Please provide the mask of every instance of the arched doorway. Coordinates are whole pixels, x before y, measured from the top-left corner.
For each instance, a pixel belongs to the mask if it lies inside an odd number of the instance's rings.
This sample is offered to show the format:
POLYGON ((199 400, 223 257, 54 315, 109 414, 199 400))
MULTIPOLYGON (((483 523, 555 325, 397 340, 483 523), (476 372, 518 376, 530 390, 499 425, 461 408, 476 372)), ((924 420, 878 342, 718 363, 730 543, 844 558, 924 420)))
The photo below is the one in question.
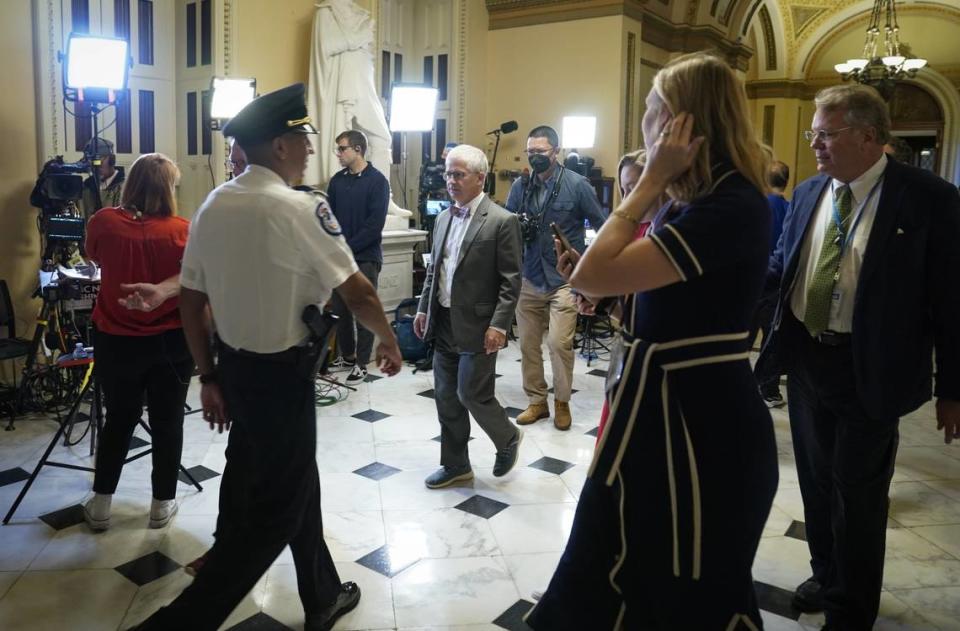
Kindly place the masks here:
POLYGON ((900 82, 896 87, 889 103, 894 139, 895 159, 933 172, 938 173, 943 156, 944 114, 937 100, 925 89, 915 84, 900 82))

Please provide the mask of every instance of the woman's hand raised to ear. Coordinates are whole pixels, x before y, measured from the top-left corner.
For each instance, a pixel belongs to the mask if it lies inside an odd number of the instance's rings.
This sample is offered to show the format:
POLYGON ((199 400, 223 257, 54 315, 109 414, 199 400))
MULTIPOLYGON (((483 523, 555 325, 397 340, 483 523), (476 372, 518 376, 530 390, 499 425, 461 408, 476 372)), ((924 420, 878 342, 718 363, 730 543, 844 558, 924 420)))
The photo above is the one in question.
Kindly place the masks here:
POLYGON ((641 179, 646 179, 659 185, 665 187, 690 169, 705 139, 703 136, 692 138, 694 120, 691 114, 682 112, 667 123, 653 147, 648 151, 646 164, 641 179))

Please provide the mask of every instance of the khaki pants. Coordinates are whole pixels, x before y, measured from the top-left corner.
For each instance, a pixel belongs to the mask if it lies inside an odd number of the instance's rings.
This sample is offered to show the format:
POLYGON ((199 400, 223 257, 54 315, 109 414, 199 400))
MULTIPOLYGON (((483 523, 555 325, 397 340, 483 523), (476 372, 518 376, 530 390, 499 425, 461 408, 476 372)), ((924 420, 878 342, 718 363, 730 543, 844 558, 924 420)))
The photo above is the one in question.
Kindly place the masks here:
POLYGON ((516 311, 520 339, 523 387, 531 404, 546 403, 548 386, 544 378, 542 343, 544 333, 549 327, 547 340, 552 369, 555 400, 565 402, 570 401, 574 361, 573 343, 577 319, 577 308, 568 284, 553 291, 542 293, 524 278, 516 311))

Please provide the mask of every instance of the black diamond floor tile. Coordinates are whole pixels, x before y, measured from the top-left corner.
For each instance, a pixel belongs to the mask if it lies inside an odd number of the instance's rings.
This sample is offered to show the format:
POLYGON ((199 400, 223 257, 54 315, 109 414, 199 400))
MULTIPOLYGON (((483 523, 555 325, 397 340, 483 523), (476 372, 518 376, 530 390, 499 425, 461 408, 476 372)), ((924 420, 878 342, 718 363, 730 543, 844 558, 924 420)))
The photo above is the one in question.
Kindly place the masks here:
POLYGON ((454 507, 465 512, 487 519, 491 518, 503 510, 509 507, 508 504, 479 495, 475 495, 454 507))
POLYGON ((417 393, 418 396, 420 396, 433 399, 435 397, 433 388, 425 391, 417 393))
POLYGON ((378 462, 375 462, 353 471, 355 474, 377 481, 384 479, 398 473, 400 469, 378 462))
POLYGON ((180 565, 160 552, 156 551, 114 568, 119 573, 138 586, 142 586, 180 569, 180 565))
POLYGON ((395 576, 417 562, 419 558, 411 557, 398 546, 385 545, 356 560, 356 563, 390 578, 395 576))
POLYGON ((599 426, 598 426, 584 433, 586 435, 597 437, 599 430, 599 426))
POLYGON ((592 370, 587 372, 586 374, 588 375, 602 377, 606 377, 608 371, 599 369, 594 369, 592 370))
POLYGON ((523 409, 518 408, 514 407, 504 407, 505 410, 509 418, 514 419, 521 413, 523 412, 523 409))
POLYGON ((56 530, 61 530, 83 522, 84 521, 83 512, 83 508, 81 504, 77 504, 72 506, 40 516, 40 519, 56 530))
POLYGON ((521 599, 504 612, 496 619, 493 622, 494 625, 510 631, 526 631, 532 629, 524 622, 523 618, 533 606, 533 602, 521 599))
POLYGON ((229 628, 228 631, 289 631, 292 629, 263 612, 260 612, 229 628))
POLYGON ((138 449, 142 447, 150 445, 151 443, 137 436, 133 436, 130 443, 129 448, 132 449, 138 449))
POLYGON ((801 540, 802 541, 807 541, 805 527, 805 522, 793 521, 785 533, 785 536, 801 540))
POLYGON ((795 621, 799 619, 801 613, 792 606, 792 601, 794 594, 792 591, 784 589, 758 581, 754 581, 754 587, 757 597, 759 608, 766 611, 795 621))
MULTIPOLYGON (((199 484, 204 481, 221 475, 221 473, 208 468, 202 465, 198 465, 187 469, 199 484)), ((178 479, 185 484, 192 484, 182 471, 179 474, 178 479)))
POLYGON ((364 382, 367 383, 371 383, 379 380, 384 378, 382 376, 371 374, 369 374, 365 377, 364 382))
MULTIPOLYGON (((579 390, 574 388, 572 389, 571 390, 571 394, 575 394, 580 391, 579 390)), ((548 393, 552 394, 554 393, 554 389, 555 388, 551 387, 548 389, 548 393)))
POLYGON ((528 465, 529 467, 541 470, 550 473, 561 474, 574 466, 575 464, 562 460, 546 456, 528 465))
POLYGON ((353 418, 372 423, 389 417, 390 415, 371 409, 369 409, 362 412, 352 415, 353 418))
POLYGON ((0 471, 0 487, 16 483, 27 479, 31 476, 28 472, 21 468, 17 467, 8 470, 0 471))

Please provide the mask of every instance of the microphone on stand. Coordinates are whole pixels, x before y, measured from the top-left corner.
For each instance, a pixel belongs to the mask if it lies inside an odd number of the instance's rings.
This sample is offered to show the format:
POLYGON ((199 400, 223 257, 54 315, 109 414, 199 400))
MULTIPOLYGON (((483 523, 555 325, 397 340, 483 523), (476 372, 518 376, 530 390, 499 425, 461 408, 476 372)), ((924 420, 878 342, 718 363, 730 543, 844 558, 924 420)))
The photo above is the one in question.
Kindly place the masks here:
POLYGON ((513 120, 502 123, 499 128, 487 133, 487 135, 495 135, 496 140, 492 158, 490 161, 489 170, 485 183, 485 188, 487 193, 492 196, 496 193, 496 185, 494 177, 495 172, 494 167, 496 160, 501 134, 507 134, 517 130, 518 126, 517 121, 513 120))

